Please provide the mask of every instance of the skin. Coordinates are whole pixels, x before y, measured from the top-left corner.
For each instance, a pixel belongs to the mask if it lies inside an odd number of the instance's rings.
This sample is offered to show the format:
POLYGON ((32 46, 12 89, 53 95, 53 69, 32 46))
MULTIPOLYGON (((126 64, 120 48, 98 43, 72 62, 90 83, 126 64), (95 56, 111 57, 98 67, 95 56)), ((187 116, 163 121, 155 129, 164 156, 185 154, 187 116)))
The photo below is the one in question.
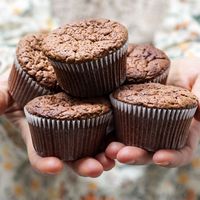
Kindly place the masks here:
MULTIPOLYGON (((37 155, 33 147, 31 137, 28 126, 23 113, 16 105, 10 96, 7 90, 7 79, 5 75, 5 78, 0 80, 0 114, 4 114, 21 130, 21 134, 27 147, 27 151, 30 163, 36 171, 46 174, 56 174, 62 171, 65 164, 72 168, 78 175, 88 177, 98 177, 105 171, 112 169, 115 164, 115 159, 122 163, 129 164, 145 164, 154 163, 161 166, 168 167, 178 167, 189 163, 195 154, 200 138, 200 105, 194 119, 191 125, 189 137, 187 143, 184 148, 178 151, 170 150, 160 150, 152 154, 151 154, 144 150, 137 147, 130 147, 118 142, 111 142, 108 146, 105 151, 99 154, 94 158, 86 158, 73 162, 64 163, 56 157, 49 157, 43 158, 37 155)), ((181 60, 173 61, 169 77, 168 83, 171 84, 184 87, 190 90, 200 99, 200 59, 192 59, 188 60, 181 60)))
POLYGON ((28 156, 30 163, 35 170, 41 173, 46 174, 58 174, 64 169, 64 165, 67 165, 75 171, 78 175, 86 177, 96 177, 101 175, 105 171, 107 171, 114 167, 115 161, 105 156, 105 153, 98 154, 95 158, 89 157, 85 158, 72 162, 65 163, 55 157, 45 157, 45 158, 38 156, 36 152, 33 147, 32 141, 28 125, 24 116, 24 113, 17 106, 9 94, 7 88, 7 79, 5 74, 0 81, 0 115, 3 114, 14 124, 20 129, 21 135, 26 145, 27 149, 28 156))
MULTIPOLYGON (((194 156, 198 146, 200 138, 200 104, 190 127, 188 140, 185 146, 181 149, 177 151, 175 150, 159 150, 153 154, 146 151, 140 148, 132 146, 125 146, 124 144, 117 142, 113 142, 107 147, 106 151, 106 155, 113 160, 116 159, 120 162, 126 164, 132 164, 141 165, 153 163, 165 167, 177 167, 185 165, 191 162, 191 161, 194 156)), ((179 86, 186 88, 194 93, 200 101, 200 59, 195 58, 193 59, 188 59, 172 61, 172 63, 168 80, 168 84, 179 86)))

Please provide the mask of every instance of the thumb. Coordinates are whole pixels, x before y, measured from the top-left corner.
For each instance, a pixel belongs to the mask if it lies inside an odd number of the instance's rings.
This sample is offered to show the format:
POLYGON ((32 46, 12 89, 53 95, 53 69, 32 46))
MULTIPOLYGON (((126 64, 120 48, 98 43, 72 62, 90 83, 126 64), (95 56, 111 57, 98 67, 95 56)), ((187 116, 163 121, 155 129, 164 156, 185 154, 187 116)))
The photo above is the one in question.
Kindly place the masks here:
POLYGON ((8 108, 11 103, 11 98, 6 88, 2 87, 1 89, 0 87, 0 115, 5 113, 6 109, 8 108))
POLYGON ((198 75, 193 85, 192 89, 192 93, 196 95, 198 99, 198 108, 196 114, 195 112, 195 116, 196 120, 200 121, 200 75, 198 75))

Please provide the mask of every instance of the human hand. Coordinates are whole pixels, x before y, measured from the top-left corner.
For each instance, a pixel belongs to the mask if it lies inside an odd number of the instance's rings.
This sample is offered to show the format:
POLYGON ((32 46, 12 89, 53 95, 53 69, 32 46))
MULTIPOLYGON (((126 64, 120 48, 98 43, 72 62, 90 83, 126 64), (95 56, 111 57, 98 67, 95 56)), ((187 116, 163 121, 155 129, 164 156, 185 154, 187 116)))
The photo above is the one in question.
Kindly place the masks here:
MULTIPOLYGON (((42 173, 49 174, 56 174, 60 172, 63 168, 65 163, 63 162, 59 159, 55 157, 40 157, 36 152, 33 146, 31 136, 28 125, 25 118, 23 111, 19 109, 19 108, 13 100, 9 94, 7 88, 7 80, 0 80, 0 115, 5 114, 8 119, 15 125, 19 128, 20 131, 27 148, 28 156, 30 162, 33 168, 42 173)), ((66 164, 72 168, 78 175, 82 176, 95 177, 100 176, 103 171, 107 171, 114 167, 115 163, 114 161, 106 157, 104 153, 99 153, 95 158, 89 157, 85 158, 72 162, 67 162, 66 164)))
MULTIPOLYGON (((182 149, 178 150, 159 150, 154 153, 150 153, 140 148, 133 146, 126 146, 123 144, 118 142, 114 142, 109 145, 106 150, 106 154, 109 158, 113 159, 117 159, 119 162, 127 164, 146 164, 153 163, 161 166, 170 167, 177 167, 188 164, 192 159, 198 146, 200 138, 200 104, 199 102, 199 106, 195 115, 195 117, 192 121, 189 131, 189 136, 187 140, 186 144, 182 149)), ((196 58, 192 59, 184 59, 180 60, 172 61, 170 72, 168 80, 168 84, 183 87, 190 90, 197 96, 200 101, 200 59, 196 58)))

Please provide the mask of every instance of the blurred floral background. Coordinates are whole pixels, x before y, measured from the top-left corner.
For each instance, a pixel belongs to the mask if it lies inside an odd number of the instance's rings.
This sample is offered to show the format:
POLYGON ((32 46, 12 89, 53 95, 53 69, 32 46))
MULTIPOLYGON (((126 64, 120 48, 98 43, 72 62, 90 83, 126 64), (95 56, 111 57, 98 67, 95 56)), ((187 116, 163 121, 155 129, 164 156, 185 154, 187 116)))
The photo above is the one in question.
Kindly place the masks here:
MULTIPOLYGON (((108 18, 119 21, 128 27, 129 31, 129 42, 138 43, 152 43, 166 52, 171 59, 186 57, 200 57, 200 0, 100 0, 0 0, 0 74, 8 69, 13 61, 16 46, 20 38, 28 33, 43 30, 51 30, 62 24, 70 22, 78 19, 96 17, 108 18)), ((0 199, 3 200, 71 200, 147 200, 196 200, 200 199, 200 152, 190 165, 174 169, 167 169, 150 165, 148 166, 131 166, 119 165, 110 172, 104 173, 101 177, 96 179, 82 178, 77 176, 67 169, 57 177, 44 176, 37 173, 32 170, 28 162, 26 153, 21 146, 15 129, 4 117, 0 117, 0 199)))

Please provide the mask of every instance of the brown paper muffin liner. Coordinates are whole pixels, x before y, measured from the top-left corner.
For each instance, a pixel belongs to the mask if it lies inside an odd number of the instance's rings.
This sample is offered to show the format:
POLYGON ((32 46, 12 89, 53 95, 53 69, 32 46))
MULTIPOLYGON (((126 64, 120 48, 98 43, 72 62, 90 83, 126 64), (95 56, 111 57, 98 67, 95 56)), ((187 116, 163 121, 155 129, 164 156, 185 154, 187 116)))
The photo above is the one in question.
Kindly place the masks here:
POLYGON ((95 155, 98 151, 103 140, 106 134, 106 130, 112 113, 110 112, 94 118, 83 119, 77 120, 68 120, 50 119, 42 117, 35 116, 31 114, 24 108, 25 113, 30 129, 34 148, 39 155, 43 157, 53 156, 65 161, 69 161, 79 159, 87 156, 91 156, 95 155))
POLYGON ((9 83, 9 91, 11 95, 16 102, 20 107, 24 107, 26 103, 27 103, 35 97, 44 95, 51 94, 51 92, 52 91, 48 90, 40 85, 28 74, 24 71, 20 65, 17 60, 17 58, 15 58, 14 64, 13 64, 9 78, 8 85, 9 83))
POLYGON ((136 105, 132 105, 127 103, 121 102, 114 98, 110 95, 111 102, 114 108, 114 115, 116 128, 116 132, 118 140, 126 145, 131 146, 136 146, 145 149, 149 151, 155 151, 161 149, 181 149, 185 144, 188 136, 189 128, 192 119, 195 113, 196 108, 186 109, 172 109, 152 108, 136 105))
POLYGON ((113 52, 102 58, 91 61, 80 63, 74 64, 70 64, 63 62, 61 62, 50 59, 55 71, 58 78, 58 81, 63 90, 69 94, 76 97, 92 97, 101 96, 107 94, 111 92, 116 88, 123 84, 126 78, 126 61, 127 47, 127 43, 119 49, 113 52))

